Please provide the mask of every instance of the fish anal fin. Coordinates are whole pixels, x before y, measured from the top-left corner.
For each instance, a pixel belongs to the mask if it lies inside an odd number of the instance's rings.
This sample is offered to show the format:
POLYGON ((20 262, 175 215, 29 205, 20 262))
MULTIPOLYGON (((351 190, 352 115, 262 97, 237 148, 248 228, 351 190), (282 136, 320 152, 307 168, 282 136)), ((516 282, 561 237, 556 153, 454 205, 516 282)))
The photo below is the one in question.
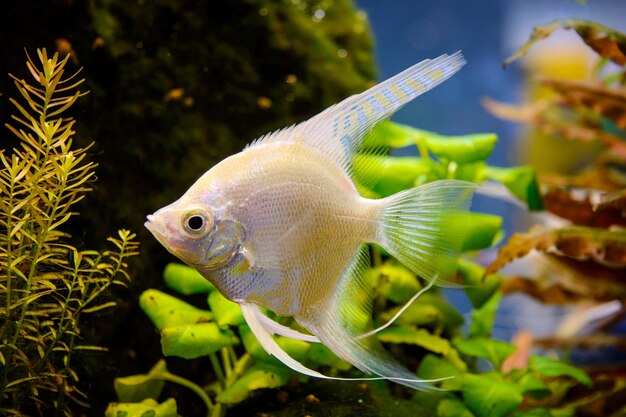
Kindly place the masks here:
MULTIPOLYGON (((257 305, 249 303, 241 303, 240 306, 245 319, 254 335, 267 353, 277 358, 284 364, 293 370, 308 376, 325 379, 343 381, 369 381, 387 379, 386 377, 343 378, 339 377, 332 377, 311 369, 307 367, 300 362, 293 358, 286 352, 273 340, 272 336, 264 327, 261 323, 260 317, 264 315, 257 305)), ((428 382, 435 382, 443 380, 448 378, 425 381, 420 381, 421 383, 428 382)), ((402 377, 397 382, 402 383, 402 377)), ((415 379, 409 379, 412 383, 415 379)))
POLYGON ((371 307, 373 296, 371 285, 366 281, 366 271, 369 266, 369 248, 363 244, 355 254, 352 260, 343 273, 339 281, 338 287, 333 298, 307 316, 295 317, 300 324, 318 337, 318 339, 340 358, 350 363, 362 371, 386 379, 420 390, 438 390, 430 383, 436 381, 428 380, 421 380, 399 363, 386 351, 376 337, 363 337, 366 329, 371 328, 371 307))

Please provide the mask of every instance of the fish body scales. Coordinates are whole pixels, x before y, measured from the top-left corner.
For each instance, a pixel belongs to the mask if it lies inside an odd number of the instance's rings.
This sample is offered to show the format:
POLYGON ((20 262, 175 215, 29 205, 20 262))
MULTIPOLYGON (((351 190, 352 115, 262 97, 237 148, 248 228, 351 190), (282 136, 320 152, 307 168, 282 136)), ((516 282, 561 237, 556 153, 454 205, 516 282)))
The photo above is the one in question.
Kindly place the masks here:
MULTIPOLYGON (((361 198, 351 180, 337 164, 325 155, 303 145, 278 143, 250 148, 216 166, 210 180, 214 183, 218 183, 224 198, 233 202, 229 215, 238 220, 246 231, 246 248, 252 261, 249 270, 231 271, 228 280, 238 280, 249 284, 229 293, 228 297, 236 301, 246 300, 256 302, 278 314, 292 316, 305 314, 332 293, 339 277, 359 245, 375 237, 380 207, 374 201, 361 198)), ((205 188, 200 181, 199 188, 205 188)))

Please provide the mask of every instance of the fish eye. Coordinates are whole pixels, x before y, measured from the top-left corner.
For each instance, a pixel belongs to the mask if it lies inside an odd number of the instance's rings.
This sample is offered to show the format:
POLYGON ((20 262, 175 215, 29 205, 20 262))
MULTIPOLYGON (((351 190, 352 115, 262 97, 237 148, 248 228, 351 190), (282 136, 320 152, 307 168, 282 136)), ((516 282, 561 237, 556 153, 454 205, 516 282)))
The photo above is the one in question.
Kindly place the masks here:
POLYGON ((182 226, 185 232, 190 236, 196 238, 200 238, 205 236, 211 230, 213 221, 211 215, 204 209, 200 207, 195 207, 187 212, 183 217, 182 226))

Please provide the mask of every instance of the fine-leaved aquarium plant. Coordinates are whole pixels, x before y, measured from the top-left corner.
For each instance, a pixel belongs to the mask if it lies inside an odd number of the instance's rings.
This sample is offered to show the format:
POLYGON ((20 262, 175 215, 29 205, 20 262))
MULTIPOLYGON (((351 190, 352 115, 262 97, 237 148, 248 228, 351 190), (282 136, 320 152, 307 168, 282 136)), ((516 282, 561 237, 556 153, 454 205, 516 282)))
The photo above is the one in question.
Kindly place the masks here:
POLYGON ((129 279, 126 262, 128 257, 137 254, 138 245, 132 232, 122 230, 108 239, 110 248, 100 251, 74 248, 62 226, 76 213, 74 206, 91 189, 96 165, 86 159, 89 147, 81 148, 73 144, 75 120, 66 114, 74 103, 86 93, 78 90, 83 80, 64 72, 70 56, 61 59, 56 52, 52 57, 43 49, 37 51, 36 59, 28 58, 27 67, 31 77, 29 81, 12 76, 21 99, 10 99, 16 111, 7 127, 20 144, 12 149, 0 151, 0 415, 73 415, 72 406, 88 406, 85 387, 80 378, 82 371, 80 356, 84 351, 103 351, 104 347, 91 345, 82 337, 85 316, 113 307, 117 303, 109 296, 111 287, 127 285, 129 279))

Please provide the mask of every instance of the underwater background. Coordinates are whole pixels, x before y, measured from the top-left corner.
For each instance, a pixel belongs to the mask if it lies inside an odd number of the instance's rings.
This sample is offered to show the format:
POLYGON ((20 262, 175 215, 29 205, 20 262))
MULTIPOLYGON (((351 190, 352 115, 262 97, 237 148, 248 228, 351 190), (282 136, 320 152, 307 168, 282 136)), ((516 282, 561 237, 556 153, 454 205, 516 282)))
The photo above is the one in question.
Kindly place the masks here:
MULTIPOLYGON (((421 60, 462 50, 469 64, 445 84, 414 101, 394 117, 394 121, 444 135, 494 132, 500 138, 487 160, 490 165, 505 166, 531 164, 539 174, 547 172, 573 173, 589 164, 603 149, 596 143, 581 143, 540 140, 528 133, 529 128, 494 117, 482 104, 484 96, 506 103, 526 102, 534 94, 528 79, 537 72, 583 78, 592 73, 596 56, 573 31, 559 31, 532 50, 526 58, 502 69, 502 62, 528 40, 533 27, 563 18, 580 18, 598 22, 617 31, 626 32, 626 2, 618 0, 561 1, 424 1, 327 0, 313 1, 145 0, 40 0, 0 3, 0 124, 10 123, 13 110, 9 97, 19 97, 8 72, 20 78, 29 77, 24 50, 33 58, 38 47, 69 56, 67 73, 81 69, 88 94, 69 111, 76 120, 76 145, 83 147, 95 142, 87 157, 98 164, 91 184, 94 190, 74 208, 81 215, 70 218, 66 227, 75 247, 97 247, 117 229, 128 228, 137 234, 141 254, 129 259, 130 287, 112 291, 118 306, 89 317, 82 327, 82 337, 91 343, 108 347, 109 351, 80 355, 80 380, 87 386, 89 408, 72 407, 73 414, 102 415, 110 402, 117 401, 113 378, 148 372, 162 357, 160 335, 139 305, 140 294, 148 288, 165 289, 162 277, 166 265, 175 260, 142 227, 145 215, 173 200, 210 167, 263 133, 301 121, 346 97, 359 92, 421 60)), ((572 308, 548 305, 515 295, 504 298, 491 335, 494 339, 510 341, 521 329, 532 329, 537 337, 552 335, 572 308)), ((537 220, 526 211, 498 201, 479 199, 474 209, 504 217, 503 230, 508 234, 526 231, 537 220)), ((208 384, 211 359, 206 356, 193 361, 168 356, 168 370, 208 384)), ((574 350, 568 353, 576 364, 624 363, 623 345, 602 350, 574 350)), ((180 415, 201 415, 202 405, 184 388, 174 385, 167 387, 167 397, 179 398, 180 415)), ((464 291, 444 289, 444 297, 466 318, 465 333, 474 307, 464 291)), ((269 397, 277 410, 283 405, 272 393, 231 410, 232 415, 256 415, 269 397)), ((8 129, 1 128, 2 149, 11 149, 19 144, 8 129)), ((624 330, 620 316, 609 310, 613 334, 622 337, 624 330)), ((497 246, 477 256, 483 267, 497 257, 497 246)), ((392 149, 393 156, 413 156, 419 153, 413 147, 392 149)), ((515 264, 507 271, 513 275, 531 270, 533 265, 515 264)), ((188 301, 195 306, 205 304, 205 294, 195 294, 188 301)), ((352 387, 347 395, 356 398, 362 392, 352 387)), ((312 400, 296 410, 310 410, 312 400)), ((610 393, 623 392, 621 385, 610 393)))

